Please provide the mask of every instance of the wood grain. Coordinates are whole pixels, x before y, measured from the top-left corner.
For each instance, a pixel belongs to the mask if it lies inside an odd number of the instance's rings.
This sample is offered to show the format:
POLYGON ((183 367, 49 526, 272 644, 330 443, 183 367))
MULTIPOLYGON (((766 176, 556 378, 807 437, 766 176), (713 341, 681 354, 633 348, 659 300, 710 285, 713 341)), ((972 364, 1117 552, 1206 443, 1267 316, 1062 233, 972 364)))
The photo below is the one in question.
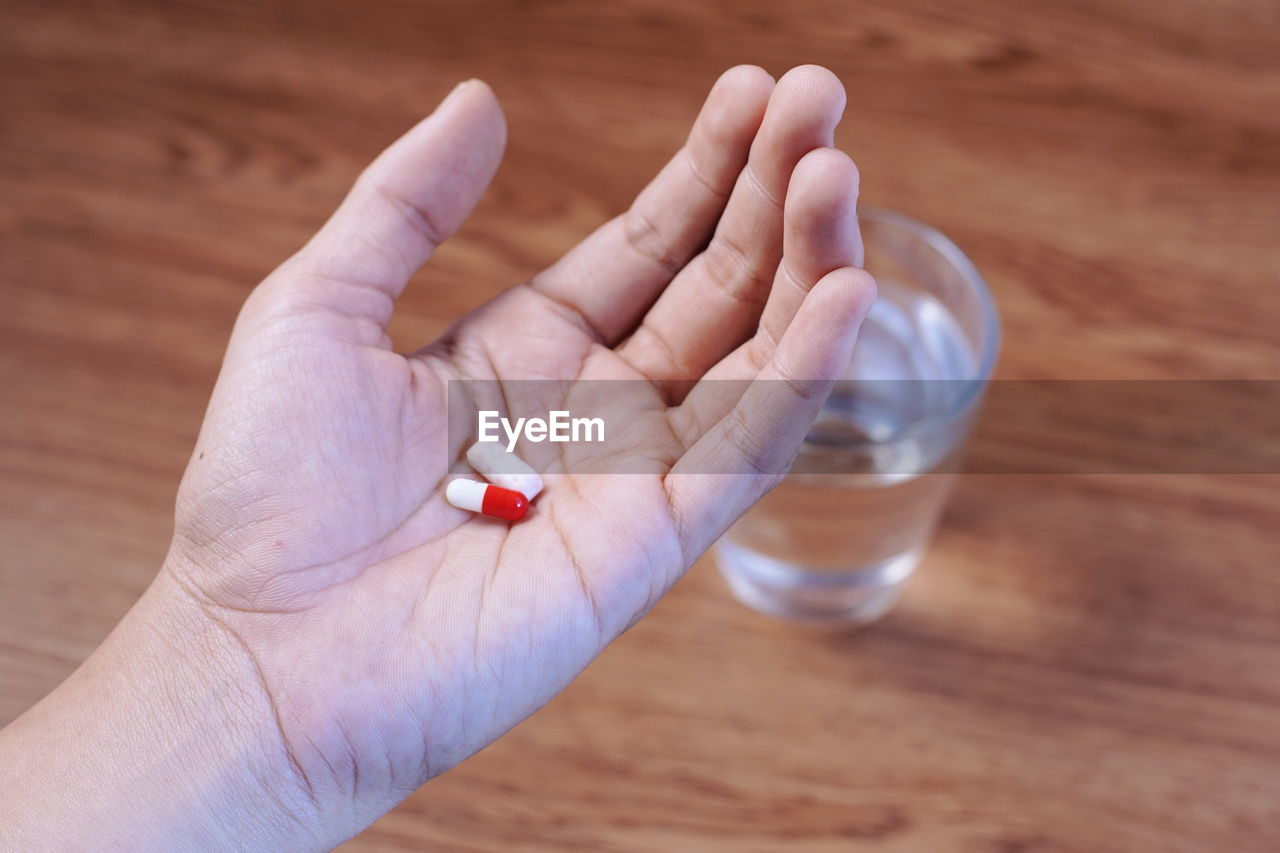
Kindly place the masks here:
MULTIPOLYGON (((778 74, 797 62, 823 62, 845 79, 850 105, 839 139, 861 165, 866 201, 905 210, 951 234, 986 273, 1004 312, 1004 378, 1280 378, 1280 4, 1258 0, 823 3, 521 2, 4 2, 0 52, 0 723, 11 719, 74 669, 146 586, 166 550, 172 500, 237 308, 252 285, 316 229, 360 167, 463 77, 482 76, 497 89, 510 120, 509 156, 477 214, 410 287, 392 329, 402 346, 429 340, 454 316, 542 267, 623 205, 679 142, 706 88, 723 67, 750 60, 778 74)), ((1280 848, 1280 554, 1275 476, 1095 476, 965 478, 917 583, 886 622, 859 637, 824 636, 772 623, 734 605, 705 559, 650 617, 611 648, 571 689, 500 742, 416 794, 345 850, 908 851, 1268 851, 1280 848)))

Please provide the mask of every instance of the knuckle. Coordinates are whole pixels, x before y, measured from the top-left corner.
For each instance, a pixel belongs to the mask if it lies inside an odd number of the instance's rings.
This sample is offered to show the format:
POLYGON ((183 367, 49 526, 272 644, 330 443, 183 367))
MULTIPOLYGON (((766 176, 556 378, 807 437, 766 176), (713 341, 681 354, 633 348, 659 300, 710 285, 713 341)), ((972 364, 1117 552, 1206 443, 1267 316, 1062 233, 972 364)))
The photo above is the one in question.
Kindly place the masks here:
POLYGON ((663 236, 653 220, 639 206, 631 206, 624 215, 623 230, 626 242, 633 250, 657 264, 673 275, 680 269, 680 263, 669 243, 663 236))
POLYGON ((752 259, 733 240, 718 234, 709 246, 705 257, 712 281, 730 300, 757 309, 763 308, 770 288, 772 276, 769 266, 760 259, 752 259))
POLYGON ((735 449, 752 474, 760 476, 771 475, 772 471, 770 445, 767 439, 758 428, 750 423, 742 407, 733 409, 725 432, 725 441, 735 449))

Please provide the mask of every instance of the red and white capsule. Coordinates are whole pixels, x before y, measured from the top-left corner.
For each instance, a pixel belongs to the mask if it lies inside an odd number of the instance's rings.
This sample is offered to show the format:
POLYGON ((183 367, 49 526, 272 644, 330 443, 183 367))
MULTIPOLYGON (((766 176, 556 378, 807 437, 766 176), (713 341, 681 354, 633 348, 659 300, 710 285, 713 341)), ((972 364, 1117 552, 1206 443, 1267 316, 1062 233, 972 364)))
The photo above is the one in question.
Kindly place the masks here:
POLYGON ((446 488, 446 500, 457 508, 511 521, 518 521, 526 515, 530 505, 529 501, 521 492, 468 479, 460 478, 451 481, 446 488))

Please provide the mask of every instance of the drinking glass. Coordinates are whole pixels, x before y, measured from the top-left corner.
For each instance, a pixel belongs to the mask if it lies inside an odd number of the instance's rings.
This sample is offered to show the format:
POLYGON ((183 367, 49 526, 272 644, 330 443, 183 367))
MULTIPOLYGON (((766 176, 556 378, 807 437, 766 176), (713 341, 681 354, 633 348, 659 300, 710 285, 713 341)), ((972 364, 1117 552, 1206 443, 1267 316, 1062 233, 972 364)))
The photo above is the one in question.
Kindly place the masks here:
POLYGON ((901 214, 880 208, 859 211, 868 271, 876 278, 879 295, 862 326, 849 371, 833 390, 785 480, 738 521, 716 546, 716 560, 735 597, 763 613, 796 620, 851 625, 873 622, 893 605, 924 554, 959 465, 962 449, 996 359, 999 339, 998 313, 985 283, 971 261, 941 232, 901 214))

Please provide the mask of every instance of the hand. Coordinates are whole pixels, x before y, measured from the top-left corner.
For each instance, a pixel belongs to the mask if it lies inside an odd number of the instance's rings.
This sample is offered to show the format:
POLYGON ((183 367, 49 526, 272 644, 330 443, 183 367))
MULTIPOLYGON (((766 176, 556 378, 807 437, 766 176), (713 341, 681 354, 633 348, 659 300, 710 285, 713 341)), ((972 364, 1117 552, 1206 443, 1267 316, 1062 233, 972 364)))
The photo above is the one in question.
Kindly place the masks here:
POLYGON ((261 796, 274 812, 254 830, 273 842, 326 848, 357 832, 425 781, 474 753, 546 702, 643 613, 778 476, 798 448, 830 382, 844 369, 875 286, 863 270, 855 214, 857 170, 831 143, 845 95, 835 76, 817 67, 796 68, 776 83, 759 68, 739 67, 717 81, 684 146, 623 215, 603 226, 548 270, 480 307, 428 347, 405 356, 392 351, 385 330, 393 305, 414 272, 469 214, 498 166, 506 139, 502 112, 486 84, 470 81, 373 163, 315 239, 256 288, 240 315, 178 502, 174 543, 159 578, 130 620, 180 626, 169 635, 196 638, 193 673, 184 677, 234 731, 235 768, 256 750, 255 780, 227 799, 261 796), (468 515, 443 502, 443 485, 462 448, 447 445, 446 382, 455 379, 644 378, 655 388, 650 414, 670 426, 661 471, 645 476, 555 475, 525 521, 511 525, 468 515), (683 392, 694 379, 818 379, 818 383, 758 382, 730 404, 683 392))

